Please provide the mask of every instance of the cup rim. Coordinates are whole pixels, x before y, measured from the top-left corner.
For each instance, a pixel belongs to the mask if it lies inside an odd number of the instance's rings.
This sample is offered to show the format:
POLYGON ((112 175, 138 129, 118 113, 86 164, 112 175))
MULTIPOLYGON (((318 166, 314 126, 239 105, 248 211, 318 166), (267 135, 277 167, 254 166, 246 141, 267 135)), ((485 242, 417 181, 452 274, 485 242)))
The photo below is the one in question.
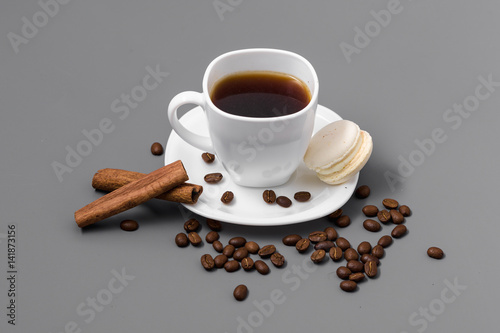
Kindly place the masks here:
POLYGON ((206 101, 210 108, 220 115, 235 120, 243 120, 256 123, 263 122, 268 122, 275 119, 277 120, 290 120, 299 117, 317 103, 319 83, 317 74, 313 66, 307 59, 300 55, 291 51, 269 48, 250 48, 246 49, 243 49, 231 51, 220 55, 210 62, 205 72, 203 79, 202 86, 206 101), (212 102, 208 89, 208 77, 216 63, 225 58, 234 55, 246 53, 260 53, 265 52, 285 55, 294 57, 304 63, 310 71, 312 75, 315 89, 311 94, 310 102, 302 109, 292 114, 273 117, 251 117, 236 115, 225 112, 219 108, 212 102))

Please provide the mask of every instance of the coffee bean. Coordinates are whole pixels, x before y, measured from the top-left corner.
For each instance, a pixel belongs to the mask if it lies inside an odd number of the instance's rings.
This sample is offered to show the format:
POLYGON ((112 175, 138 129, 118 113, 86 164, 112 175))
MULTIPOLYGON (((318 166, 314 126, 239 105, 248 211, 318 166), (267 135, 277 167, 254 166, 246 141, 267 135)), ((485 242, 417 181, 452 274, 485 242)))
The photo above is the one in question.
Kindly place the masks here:
POLYGON ((380 260, 376 257, 370 254, 363 254, 360 259, 363 264, 364 264, 369 261, 372 261, 376 263, 377 265, 380 264, 380 260))
POLYGON ((233 245, 229 244, 223 248, 222 254, 226 255, 229 258, 233 256, 235 249, 235 247, 233 245))
POLYGON ((370 243, 366 241, 364 241, 360 243, 357 248, 357 252, 361 255, 368 253, 370 253, 372 249, 372 247, 370 243))
POLYGON ((214 260, 210 254, 204 254, 201 258, 201 263, 203 267, 207 270, 209 270, 213 269, 215 264, 214 260))
POLYGON ((214 263, 215 267, 220 268, 224 267, 225 263, 228 262, 228 257, 222 254, 218 255, 214 258, 214 263))
POLYGON ((222 243, 219 241, 217 240, 212 243, 212 245, 213 247, 216 252, 222 253, 224 247, 222 243))
POLYGON ((381 226, 380 223, 374 220, 370 219, 366 219, 363 223, 363 227, 367 230, 371 232, 377 232, 381 230, 381 226))
POLYGON ((349 241, 343 237, 338 237, 336 241, 337 246, 343 250, 344 251, 348 248, 352 247, 351 246, 349 241))
POLYGON ((321 231, 313 231, 315 232, 311 232, 308 237, 311 242, 316 243, 327 240, 327 236, 325 232, 321 231))
POLYGON ((241 260, 241 264, 242 268, 246 271, 248 271, 252 270, 254 266, 254 262, 252 258, 248 257, 246 257, 241 260))
POLYGON ((212 243, 219 239, 220 236, 219 235, 216 231, 212 231, 208 232, 205 238, 207 242, 208 243, 212 243))
POLYGON ((259 251, 258 252, 259 256, 263 258, 267 258, 271 256, 276 251, 276 247, 273 245, 266 245, 262 247, 261 247, 259 251))
POLYGON ((342 281, 340 284, 340 288, 344 291, 348 292, 352 292, 356 290, 357 286, 357 284, 355 281, 345 280, 347 281, 342 281))
POLYGON ((241 261, 243 258, 248 257, 248 251, 245 247, 241 247, 241 248, 236 249, 233 254, 233 259, 238 260, 236 261, 241 261))
POLYGON ((246 242, 244 247, 247 249, 249 253, 254 254, 258 253, 260 247, 257 243, 253 241, 248 241, 250 242, 246 242))
POLYGON ((329 251, 329 255, 333 261, 337 261, 341 260, 343 253, 342 249, 338 247, 331 247, 329 251))
POLYGON ((407 205, 403 205, 399 207, 399 212, 405 217, 409 216, 411 215, 411 211, 410 209, 407 205))
POLYGON ((304 202, 308 201, 311 197, 311 195, 309 192, 305 191, 299 191, 294 194, 294 199, 299 202, 304 202))
POLYGON ((398 225, 392 230, 391 234, 393 238, 400 238, 404 236, 407 232, 407 230, 406 226, 401 224, 402 225, 398 225))
POLYGON ((213 163, 215 159, 215 155, 211 153, 207 152, 203 152, 205 153, 202 153, 202 158, 205 162, 211 164, 209 163, 213 163))
POLYGON ((228 242, 229 244, 234 246, 235 248, 242 247, 245 245, 246 241, 247 240, 243 237, 232 237, 228 242))
POLYGON ((368 217, 372 217, 377 216, 377 214, 379 210, 376 206, 372 205, 367 205, 362 208, 362 212, 368 217))
POLYGON ((254 266, 255 268, 260 274, 265 275, 269 273, 270 271, 269 267, 268 266, 265 262, 261 260, 258 260, 254 262, 254 266))
POLYGON ((389 212, 389 211, 385 210, 380 210, 377 214, 377 216, 380 222, 385 223, 390 222, 391 220, 391 216, 389 212))
POLYGON ((234 290, 233 294, 234 298, 238 301, 242 301, 247 298, 248 293, 248 289, 245 285, 241 284, 242 285, 238 285, 234 290))
POLYGON ((398 201, 397 201, 393 199, 387 198, 383 200, 382 203, 384 207, 390 210, 391 209, 396 209, 399 205, 398 201))
POLYGON ((212 184, 220 182, 222 180, 223 176, 221 173, 210 173, 204 176, 204 180, 208 183, 212 184))
POLYGON ((356 198, 360 199, 364 199, 368 197, 370 194, 370 188, 366 185, 362 185, 356 189, 355 194, 356 198))
POLYGON ((404 222, 404 216, 398 211, 394 209, 391 209, 390 212, 391 218, 393 223, 396 224, 400 224, 404 222))
POLYGON ((341 215, 335 222, 335 224, 339 227, 343 228, 349 226, 351 222, 350 217, 346 215, 341 215))
POLYGON ((303 238, 299 235, 297 234, 286 235, 282 240, 283 244, 287 246, 295 246, 300 239, 302 239, 303 238))
POLYGON ((328 215, 328 218, 333 221, 335 221, 343 214, 343 210, 341 208, 328 215))
POLYGON ((352 273, 358 272, 362 272, 364 268, 364 267, 363 263, 357 260, 351 260, 347 262, 346 267, 350 269, 352 273))
POLYGON ((234 196, 233 192, 229 191, 225 191, 227 192, 224 192, 220 199, 222 203, 227 204, 231 203, 234 198, 234 196))
POLYGON ((335 246, 334 242, 327 240, 326 241, 322 241, 317 243, 314 245, 314 249, 317 250, 322 249, 326 251, 327 251, 331 250, 329 249, 335 246))
POLYGON ((206 221, 208 227, 213 231, 221 231, 222 227, 221 222, 219 222, 219 221, 207 218, 206 221))
POLYGON ((310 240, 306 238, 303 238, 298 241, 295 246, 296 246, 297 251, 301 253, 306 252, 309 247, 310 243, 310 240))
POLYGON ((224 269, 228 272, 233 272, 237 271, 240 267, 240 263, 238 261, 234 260, 228 260, 224 265, 224 269))
POLYGON ((271 204, 275 202, 276 200, 276 195, 274 191, 272 190, 265 190, 263 193, 263 198, 266 203, 271 204))
POLYGON ((359 255, 357 251, 356 250, 352 248, 349 248, 345 250, 344 254, 344 258, 348 261, 353 260, 357 260, 359 259, 359 255))
POLYGON ((356 283, 363 281, 365 278, 365 274, 361 272, 356 272, 358 273, 353 273, 350 275, 349 275, 348 279, 351 281, 358 282, 356 283))
POLYGON ((134 231, 138 229, 139 227, 139 225, 137 221, 133 220, 125 220, 120 223, 120 228, 125 231, 134 231))
POLYGON ((437 247, 430 247, 427 251, 428 256, 435 259, 442 259, 444 255, 444 254, 443 250, 437 247))
POLYGON ((383 257, 385 252, 384 248, 380 245, 375 245, 370 253, 374 256, 380 259, 381 258, 383 257))
POLYGON ((270 259, 274 266, 278 267, 278 268, 283 266, 285 262, 285 259, 283 255, 277 252, 276 252, 272 254, 270 259))
POLYGON ((364 265, 364 269, 365 273, 367 276, 372 278, 376 276, 378 271, 377 264, 373 261, 367 261, 364 265))
POLYGON ((383 246, 381 247, 385 248, 391 245, 393 241, 392 237, 388 235, 384 235, 379 239, 377 244, 383 246))
POLYGON ((202 243, 202 239, 201 238, 197 232, 193 231, 188 234, 188 238, 191 244, 195 246, 196 246, 202 243))
POLYGON ((189 241, 187 235, 184 233, 178 233, 175 238, 175 242, 178 247, 186 247, 189 243, 189 241))
POLYGON ((276 198, 276 203, 280 206, 286 208, 290 207, 292 204, 292 202, 288 197, 284 196, 280 196, 276 198))
POLYGON ((340 266, 336 271, 337 276, 342 279, 348 279, 349 277, 352 273, 350 269, 344 266, 340 266))
POLYGON ((338 236, 338 234, 336 230, 332 227, 326 227, 324 231, 327 236, 327 240, 332 241, 336 240, 338 236))
POLYGON ((187 232, 197 231, 200 225, 199 221, 193 218, 191 219, 190 219, 184 223, 184 230, 187 232))
POLYGON ((311 255, 311 260, 315 263, 320 263, 324 259, 326 254, 325 250, 319 249, 320 250, 315 250, 311 255))
POLYGON ((158 156, 163 154, 164 152, 163 146, 158 142, 154 142, 151 146, 151 153, 154 155, 158 156))

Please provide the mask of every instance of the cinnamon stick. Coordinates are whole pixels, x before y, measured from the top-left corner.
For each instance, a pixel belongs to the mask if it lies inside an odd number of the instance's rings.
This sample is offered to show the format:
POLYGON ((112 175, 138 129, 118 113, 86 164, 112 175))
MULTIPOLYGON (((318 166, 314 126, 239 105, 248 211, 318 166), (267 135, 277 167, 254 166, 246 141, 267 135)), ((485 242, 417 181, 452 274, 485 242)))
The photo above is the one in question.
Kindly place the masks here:
POLYGON ((79 227, 84 227, 129 209, 149 200, 183 183, 189 179, 187 174, 181 161, 179 160, 154 171, 139 179, 131 182, 114 191, 107 194, 75 212, 75 221, 79 227))
MULTIPOLYGON (((92 181, 92 185, 95 189, 104 191, 111 192, 131 182, 139 179, 145 176, 147 174, 119 169, 106 168, 97 171, 93 177, 92 181)), ((203 187, 199 185, 187 183, 184 183, 156 197, 158 199, 174 202, 189 204, 195 204, 203 191, 203 187)))

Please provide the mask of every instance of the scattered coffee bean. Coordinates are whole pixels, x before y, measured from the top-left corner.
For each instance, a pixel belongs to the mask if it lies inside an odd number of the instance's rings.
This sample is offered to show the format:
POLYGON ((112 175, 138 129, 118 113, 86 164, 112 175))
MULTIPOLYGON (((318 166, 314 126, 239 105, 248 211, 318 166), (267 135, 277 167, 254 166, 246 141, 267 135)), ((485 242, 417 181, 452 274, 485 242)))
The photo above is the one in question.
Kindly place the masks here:
POLYGON ((215 264, 214 260, 210 254, 204 254, 201 258, 201 263, 203 267, 207 270, 210 270, 214 268, 215 264))
POLYGON ((363 264, 364 264, 369 261, 373 261, 374 262, 378 265, 380 262, 380 260, 376 257, 370 254, 363 254, 360 259, 363 264))
POLYGON ((407 230, 406 226, 401 224, 402 225, 398 225, 392 230, 391 235, 394 238, 400 238, 404 236, 407 232, 407 230))
POLYGON ((245 247, 241 247, 237 249, 236 249, 233 254, 233 259, 239 261, 241 261, 243 258, 248 257, 248 251, 245 247))
POLYGON ((363 223, 363 227, 367 230, 371 232, 377 232, 381 230, 381 226, 380 223, 374 220, 370 219, 366 219, 363 223))
POLYGON ((255 268, 260 274, 265 275, 269 273, 270 271, 269 267, 268 266, 265 262, 261 260, 258 260, 254 262, 254 266, 255 268))
POLYGON ((397 201, 393 199, 387 198, 383 200, 382 203, 384 207, 390 210, 391 209, 396 209, 399 205, 398 201, 397 201))
POLYGON ((208 243, 212 243, 219 239, 220 236, 219 235, 216 231, 212 231, 208 232, 205 238, 207 242, 208 243))
POLYGON ((349 216, 345 215, 341 215, 335 222, 335 224, 339 227, 344 228, 350 225, 351 221, 349 216))
POLYGON ((311 197, 311 195, 309 192, 305 191, 299 191, 294 194, 294 199, 299 202, 304 202, 308 201, 311 197))
POLYGON ((286 235, 282 240, 283 244, 287 246, 295 246, 300 239, 302 239, 303 238, 299 235, 297 234, 286 235))
POLYGON ((343 252, 341 248, 337 247, 332 247, 331 249, 330 247, 329 254, 330 258, 334 261, 338 261, 342 259, 343 252))
POLYGON ((324 259, 326 254, 325 250, 319 249, 320 250, 315 250, 311 255, 311 260, 315 263, 320 263, 324 259))
POLYGON ((342 281, 340 284, 340 288, 344 291, 348 292, 352 292, 356 290, 357 286, 357 284, 355 281, 345 280, 347 281, 342 281))
POLYGON ((134 231, 138 229, 139 227, 139 225, 137 221, 133 220, 125 220, 120 223, 120 228, 125 231, 134 231))
POLYGON ((393 241, 392 237, 389 235, 384 235, 379 239, 377 244, 383 246, 381 247, 385 248, 391 245, 393 241))
POLYGON ((184 230, 187 232, 197 231, 200 225, 199 221, 193 218, 191 219, 190 219, 184 223, 184 230))
POLYGON ((350 269, 352 273, 361 272, 364 270, 364 266, 363 263, 357 260, 351 260, 347 262, 346 267, 350 269))
POLYGON ((202 243, 202 240, 198 233, 194 231, 193 231, 188 234, 188 238, 191 244, 195 246, 196 246, 202 243))
POLYGON ((332 241, 336 240, 338 236, 338 234, 336 230, 332 227, 326 227, 324 231, 327 236, 327 240, 332 241))
POLYGON ((275 266, 279 268, 283 266, 285 262, 285 259, 283 255, 277 252, 276 252, 272 254, 270 259, 274 266, 275 266))
POLYGON ((215 267, 220 268, 224 267, 225 263, 228 262, 228 257, 222 254, 218 255, 214 258, 214 263, 215 267))
POLYGON ((231 203, 234 198, 234 196, 233 192, 229 191, 225 191, 227 192, 224 192, 220 199, 222 203, 227 204, 231 203))
POLYGON ((358 273, 353 273, 347 278, 351 281, 353 281, 358 283, 364 280, 365 278, 365 274, 361 272, 356 272, 358 273))
POLYGON ((444 255, 444 254, 443 250, 437 247, 430 247, 427 251, 428 256, 435 259, 442 259, 444 255))
POLYGON ((234 246, 235 248, 242 247, 245 245, 246 241, 247 240, 243 237, 232 237, 228 242, 229 244, 234 246))
POLYGON ((360 243, 357 248, 357 252, 361 255, 363 255, 371 252, 372 248, 371 244, 369 242, 365 241, 364 241, 360 243))
POLYGON ((272 254, 276 252, 276 247, 273 245, 266 245, 262 247, 261 247, 259 251, 258 252, 259 256, 263 258, 267 258, 271 256, 272 254))
POLYGON ((390 222, 391 220, 391 216, 389 212, 389 211, 385 210, 380 210, 377 214, 377 216, 380 222, 385 223, 390 222))
POLYGON ((219 221, 207 218, 206 221, 208 227, 213 231, 221 231, 222 227, 221 222, 219 222, 219 221))
POLYGON ((364 270, 366 275, 371 278, 375 277, 377 274, 378 269, 377 266, 376 262, 372 261, 367 261, 364 265, 364 270))
POLYGON ((342 217, 343 211, 341 208, 328 215, 328 218, 333 221, 336 221, 341 215, 342 217))
POLYGON ((151 153, 154 155, 159 156, 163 154, 164 152, 163 146, 158 142, 154 142, 151 146, 151 153))
POLYGON ((343 237, 338 237, 336 241, 337 246, 343 250, 344 251, 348 248, 352 247, 351 246, 349 241, 343 237))
POLYGON ((241 260, 241 264, 242 268, 246 271, 248 271, 252 270, 254 266, 254 262, 252 258, 248 257, 246 257, 241 260))
POLYGON ((404 222, 404 216, 398 211, 394 209, 391 209, 390 212, 391 218, 393 223, 396 224, 400 224, 404 222))
POLYGON ((280 206, 286 208, 290 207, 292 204, 292 202, 288 197, 284 196, 280 196, 276 198, 276 203, 280 206))
POLYGON ((233 245, 229 244, 223 248, 222 254, 226 255, 229 258, 233 256, 235 249, 235 247, 233 245))
POLYGON ((266 203, 271 204, 275 202, 276 200, 276 195, 274 191, 272 190, 265 190, 263 193, 263 199, 266 203))
POLYGON ((175 238, 175 242, 178 247, 186 247, 189 243, 189 241, 187 235, 184 233, 178 233, 175 238))
POLYGON ((249 253, 253 254, 257 254, 260 248, 260 247, 257 243, 253 241, 248 241, 250 242, 246 242, 244 247, 248 250, 249 253))
POLYGON ((349 278, 349 277, 352 273, 350 269, 344 266, 340 266, 336 271, 337 276, 340 278, 345 280, 349 278))
POLYGON ((242 301, 247 298, 248 293, 248 289, 245 285, 241 284, 242 285, 238 285, 234 290, 233 294, 234 298, 238 301, 242 301))
POLYGON ((316 243, 327 240, 327 236, 325 232, 321 231, 313 231, 315 232, 311 232, 308 237, 311 242, 316 243))
POLYGON ((411 215, 411 211, 410 209, 407 205, 403 205, 399 207, 399 212, 405 217, 409 216, 411 215))
POLYGON ((213 163, 215 159, 215 155, 211 153, 207 152, 203 152, 205 153, 202 153, 202 158, 205 162, 211 164, 209 163, 213 163))
POLYGON ((370 188, 366 185, 362 185, 356 189, 355 194, 356 198, 360 199, 364 199, 368 197, 370 194, 370 188))
POLYGON ((212 245, 213 247, 216 252, 222 253, 224 247, 222 243, 219 241, 217 240, 212 243, 212 245))
POLYGON ((240 267, 240 263, 238 261, 234 260, 228 260, 224 265, 224 269, 228 272, 233 272, 237 271, 240 267))
POLYGON ((379 210, 376 206, 372 205, 367 205, 362 208, 362 212, 368 217, 372 217, 377 216, 377 214, 379 210))
POLYGON ((333 241, 325 240, 327 241, 322 241, 315 244, 314 247, 315 250, 323 249, 323 250, 327 251, 331 250, 329 249, 335 246, 335 245, 333 241))
POLYGON ((372 255, 380 259, 381 258, 383 257, 385 252, 384 248, 380 245, 378 245, 378 244, 374 246, 371 252, 372 255))
POLYGON ((298 241, 295 246, 296 246, 297 251, 301 253, 306 252, 309 247, 310 243, 310 240, 306 238, 303 238, 298 241))
POLYGON ((344 254, 344 258, 348 261, 353 260, 357 260, 359 259, 359 255, 357 251, 356 250, 352 248, 349 248, 345 250, 344 254))
POLYGON ((221 173, 211 173, 206 175, 205 174, 204 180, 208 183, 212 184, 220 182, 222 180, 223 176, 221 173))

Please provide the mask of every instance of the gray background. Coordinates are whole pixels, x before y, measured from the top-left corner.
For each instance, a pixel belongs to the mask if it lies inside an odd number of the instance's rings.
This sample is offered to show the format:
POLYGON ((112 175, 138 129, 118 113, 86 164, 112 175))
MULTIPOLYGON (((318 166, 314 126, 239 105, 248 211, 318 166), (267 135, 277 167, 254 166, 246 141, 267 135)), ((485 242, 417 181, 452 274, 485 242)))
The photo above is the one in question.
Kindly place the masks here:
MULTIPOLYGON (((156 1, 75 1, 54 8, 46 23, 37 0, 25 1, 3 1, 0 5, 0 119, 1 185, 0 212, 0 332, 73 332, 294 332, 305 330, 392 332, 482 332, 496 330, 499 323, 497 310, 499 269, 496 260, 499 226, 494 215, 498 190, 498 130, 500 94, 497 87, 459 124, 445 119, 453 105, 472 101, 481 76, 500 82, 499 1, 430 0, 402 0, 386 26, 372 32, 370 42, 347 59, 340 45, 355 45, 356 27, 377 29, 371 12, 385 9, 392 1, 156 1), (180 91, 200 90, 203 71, 212 59, 227 51, 250 47, 273 47, 297 52, 311 61, 321 79, 319 102, 370 132, 374 140, 373 156, 361 173, 359 184, 370 184, 373 193, 365 202, 352 198, 344 208, 354 223, 338 232, 356 244, 365 239, 373 243, 391 230, 389 225, 375 235, 363 230, 360 209, 365 203, 379 204, 384 197, 393 197, 410 206, 414 213, 406 222, 410 233, 387 249, 377 279, 365 281, 353 295, 340 291, 335 271, 339 265, 330 261, 313 267, 308 262, 309 254, 301 255, 280 243, 283 236, 294 231, 303 235, 331 224, 325 219, 283 227, 249 227, 224 224, 221 241, 239 234, 262 245, 274 242, 287 259, 287 266, 266 276, 240 271, 230 274, 222 270, 205 273, 198 260, 203 253, 215 253, 210 245, 178 249, 173 240, 191 214, 179 205, 153 201, 81 231, 74 222, 73 212, 102 195, 89 186, 95 170, 107 167, 149 172, 163 165, 163 157, 152 156, 148 149, 154 140, 165 144, 170 130, 165 113, 167 102, 180 91), (58 179, 52 167, 53 162, 65 163, 66 145, 74 149, 85 137, 81 131, 96 129, 103 118, 110 119, 114 127, 81 163, 58 179), (17 227, 17 326, 7 324, 7 225, 17 227), (170 74, 128 114, 112 112, 113 102, 142 84, 148 66, 170 74), (107 296, 115 272, 124 272, 132 280, 92 317, 88 299, 107 296), (447 139, 426 156, 419 152, 415 140, 429 139, 434 129, 442 129, 447 139), (23 35, 23 16, 32 23, 34 15, 42 27, 15 50, 8 36, 23 35), (385 175, 398 175, 398 165, 412 157, 419 164, 390 186, 385 175), (234 287, 244 282, 251 291, 245 302, 236 302, 231 295, 234 287), (140 221, 140 230, 129 234, 120 230, 119 221, 131 218, 140 221), (446 259, 438 261, 426 257, 426 249, 436 244, 446 251, 446 259), (269 304, 275 289, 282 294, 272 313, 269 304), (219 16, 214 4, 226 4, 226 11, 219 16), (296 267, 304 266, 313 272, 296 274, 296 267), (463 286, 453 292, 449 283, 463 286)), ((203 227, 200 233, 204 237, 208 229, 201 216, 203 227)))

